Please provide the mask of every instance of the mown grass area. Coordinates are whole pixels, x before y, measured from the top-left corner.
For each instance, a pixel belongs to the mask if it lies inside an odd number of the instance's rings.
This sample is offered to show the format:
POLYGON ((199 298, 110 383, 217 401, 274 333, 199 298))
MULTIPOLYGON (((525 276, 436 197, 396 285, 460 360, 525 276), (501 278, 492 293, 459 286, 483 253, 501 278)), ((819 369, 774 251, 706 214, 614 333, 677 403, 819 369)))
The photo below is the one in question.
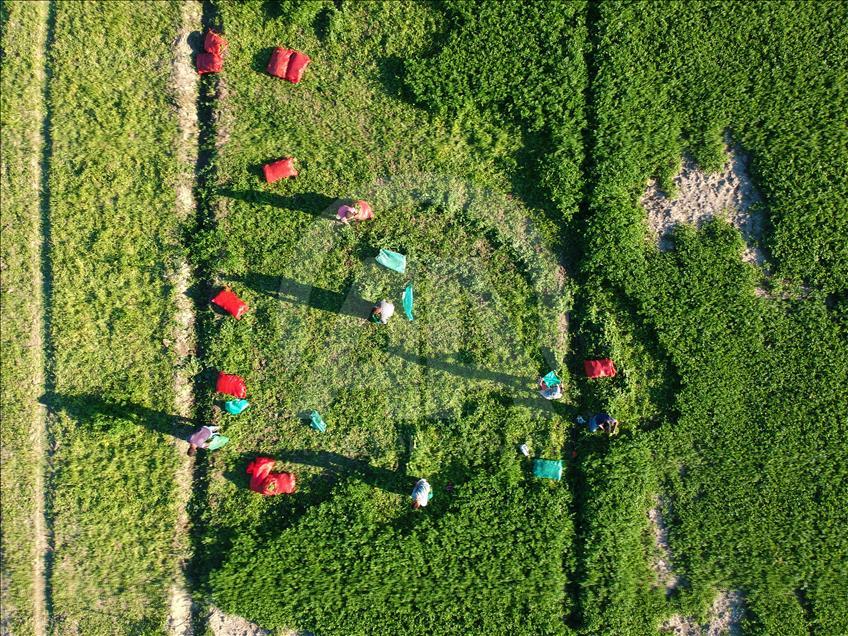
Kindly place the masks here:
POLYGON ((167 348, 174 312, 172 283, 166 278, 179 253, 179 228, 174 210, 176 163, 177 119, 168 88, 172 42, 179 30, 180 3, 138 2, 136 3, 55 3, 55 37, 49 46, 49 124, 52 147, 48 165, 50 242, 49 249, 52 367, 50 390, 41 400, 49 406, 53 450, 49 508, 54 530, 49 584, 51 612, 56 633, 108 634, 119 633, 162 633, 169 591, 181 555, 174 551, 176 508, 174 473, 178 464, 172 438, 190 429, 172 417, 175 355, 167 348))
POLYGON ((561 274, 548 210, 529 196, 515 196, 513 184, 525 176, 518 157, 529 148, 518 123, 469 110, 460 116, 436 116, 408 103, 401 61, 424 54, 443 27, 443 13, 424 3, 320 4, 298 17, 267 3, 221 3, 220 18, 230 46, 220 84, 216 170, 214 227, 198 234, 194 252, 219 285, 231 285, 252 307, 240 322, 208 312, 202 316, 206 367, 244 375, 252 407, 239 417, 209 411, 233 441, 208 459, 208 493, 195 510, 205 529, 199 538, 200 572, 223 565, 208 588, 221 608, 273 627, 296 627, 331 633, 362 633, 369 621, 415 633, 442 633, 475 626, 529 633, 552 629, 569 609, 564 592, 571 561, 569 495, 564 485, 533 484, 516 446, 526 440, 539 456, 562 456, 571 400, 553 406, 537 396, 534 380, 553 365, 566 377, 567 335, 558 319, 568 307, 570 290, 561 274), (247 490, 246 463, 259 453, 279 457, 302 481, 293 497, 264 499, 247 490), (272 46, 297 47, 313 57, 302 84, 294 86, 263 73, 272 46), (339 199, 362 197, 373 203, 376 220, 358 227, 339 227, 331 220, 331 206, 339 199), (297 157, 300 177, 268 186, 260 179, 260 164, 287 155, 297 157), (410 261, 406 276, 383 269, 372 260, 381 246, 405 253, 410 261), (412 514, 408 494, 419 476, 431 481, 436 494, 428 509, 412 514), (369 306, 383 298, 394 300, 399 312, 385 328, 367 322, 369 306), (400 311, 400 293, 411 280, 416 294, 415 321, 409 322, 400 311), (415 598, 416 566, 427 586, 416 604, 427 616, 413 620, 406 601, 415 598), (304 411, 315 408, 328 422, 327 432, 319 435, 303 422, 304 411), (292 556, 290 566, 272 567, 281 548, 292 556), (385 577, 400 570, 405 578, 393 583, 385 577), (486 582, 479 594, 473 591, 475 577, 486 582), (246 562, 254 577, 235 573, 246 562), (517 601, 503 608, 501 593, 517 601), (297 566, 299 559, 312 559, 309 569, 297 566), (361 550, 374 550, 370 565, 361 550), (502 498, 492 485, 503 482, 502 498))
POLYGON ((848 106, 845 83, 846 10, 843 4, 643 3, 601 3, 595 28, 594 173, 582 296, 590 318, 581 322, 580 346, 590 351, 596 342, 622 333, 640 334, 634 343, 620 339, 624 376, 613 394, 594 396, 640 427, 638 448, 648 439, 653 461, 621 460, 630 453, 619 449, 595 462, 593 470, 621 476, 608 497, 617 501, 607 521, 585 535, 583 610, 592 632, 646 633, 673 610, 702 616, 717 590, 741 590, 746 605, 745 634, 845 634, 848 611, 840 582, 846 580, 846 523, 845 420, 848 380, 845 308, 847 217, 844 171, 848 156, 843 116, 848 106), (764 240, 771 276, 739 259, 744 245, 738 232, 719 220, 698 231, 682 227, 674 236, 675 250, 662 254, 646 237, 645 213, 637 203, 650 175, 668 183, 686 149, 708 170, 719 167, 724 130, 751 155, 754 181, 762 194, 770 228, 764 240), (654 582, 628 561, 633 546, 620 540, 646 527, 644 493, 630 481, 654 484, 666 498, 673 566, 685 580, 669 605, 632 613, 629 605, 595 603, 605 590, 619 590, 633 598, 646 593, 654 582), (600 562, 620 564, 604 573, 592 566, 600 562), (772 291, 772 298, 755 295, 758 283, 772 291))
POLYGON ((43 369, 43 353, 39 345, 41 340, 40 269, 40 173, 43 102, 43 50, 47 21, 47 6, 40 3, 7 3, 0 5, 0 28, 2 32, 2 73, 0 91, 3 96, 0 114, 0 145, 2 152, 0 172, 0 201, 2 205, 2 241, 0 245, 0 264, 2 317, 0 321, 0 373, 2 388, 0 400, 3 416, 0 452, 3 488, 0 504, 2 523, 0 537, 2 626, 14 633, 32 632, 34 627, 35 580, 37 551, 33 527, 39 493, 37 475, 44 468, 37 441, 41 428, 41 416, 37 402, 43 369))

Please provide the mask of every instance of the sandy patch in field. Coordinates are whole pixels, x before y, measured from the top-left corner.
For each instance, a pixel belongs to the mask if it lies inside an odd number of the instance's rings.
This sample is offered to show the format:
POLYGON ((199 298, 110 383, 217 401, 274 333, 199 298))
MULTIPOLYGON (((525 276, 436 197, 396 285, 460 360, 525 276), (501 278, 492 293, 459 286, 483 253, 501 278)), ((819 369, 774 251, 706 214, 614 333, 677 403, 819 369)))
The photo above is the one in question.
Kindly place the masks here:
POLYGON ((670 549, 668 542, 668 532, 662 516, 662 510, 663 502, 661 497, 657 497, 654 505, 647 513, 651 523, 654 544, 658 556, 653 561, 652 568, 657 576, 658 583, 665 587, 667 596, 679 585, 679 579, 672 570, 670 549))
MULTIPOLYGON (((208 627, 215 636, 269 636, 272 632, 264 629, 255 624, 240 617, 226 614, 216 608, 212 608, 208 620, 208 627)), ((310 632, 299 632, 292 630, 278 630, 274 633, 278 636, 311 636, 310 632)))
POLYGON ((660 633, 678 636, 741 636, 740 622, 744 613, 743 596, 737 591, 724 591, 718 593, 709 612, 706 624, 700 624, 692 617, 674 616, 664 623, 660 629, 660 633))
POLYGON ((764 254, 758 246, 762 237, 763 223, 762 213, 754 207, 761 202, 761 197, 755 188, 748 172, 749 158, 727 138, 725 149, 728 158, 719 173, 708 174, 703 172, 688 155, 683 158, 681 170, 673 180, 677 190, 676 196, 671 200, 659 189, 655 180, 650 181, 641 202, 647 213, 650 230, 663 252, 672 249, 671 231, 675 225, 686 223, 700 227, 706 220, 717 217, 726 219, 740 230, 748 246, 742 256, 746 261, 760 265, 765 262, 764 254))
MULTIPOLYGON (((200 2, 183 2, 181 6, 180 29, 171 46, 172 55, 169 88, 175 105, 179 136, 176 141, 175 150, 181 169, 174 186, 174 209, 179 219, 188 220, 195 212, 193 193, 198 134, 197 112, 198 78, 192 63, 192 50, 189 40, 191 33, 200 25, 202 8, 200 2)), ((187 587, 184 569, 190 550, 188 536, 190 521, 187 509, 191 493, 193 460, 185 454, 185 442, 174 441, 175 451, 180 454, 180 463, 175 475, 176 486, 174 495, 177 517, 174 538, 174 552, 180 556, 178 569, 171 587, 167 631, 173 636, 192 636, 192 599, 187 587)), ((163 343, 174 351, 178 364, 174 377, 174 406, 177 416, 190 419, 194 408, 194 398, 191 380, 183 366, 195 350, 194 313, 188 291, 192 278, 192 271, 187 261, 181 261, 167 275, 173 287, 176 309, 172 338, 163 343)))

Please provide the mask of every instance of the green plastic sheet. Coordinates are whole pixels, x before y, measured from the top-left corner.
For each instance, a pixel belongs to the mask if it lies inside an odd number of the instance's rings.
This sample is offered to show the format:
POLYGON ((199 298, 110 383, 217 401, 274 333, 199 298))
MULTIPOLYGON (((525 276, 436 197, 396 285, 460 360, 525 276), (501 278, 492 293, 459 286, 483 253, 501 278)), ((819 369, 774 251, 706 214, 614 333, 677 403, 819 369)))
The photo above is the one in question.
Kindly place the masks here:
POLYGON ((402 302, 404 311, 408 319, 411 321, 413 320, 413 292, 412 285, 408 284, 405 289, 402 296, 402 302))
POLYGON ((320 432, 325 432, 326 428, 326 424, 320 415, 317 411, 313 410, 310 414, 310 426, 314 429, 320 432))
POLYGON ((406 267, 406 257, 402 254, 385 249, 380 249, 378 256, 376 258, 377 262, 390 269, 399 273, 405 273, 406 267))
POLYGON ((249 404, 248 400, 242 399, 235 399, 233 400, 229 400, 225 402, 225 410, 229 413, 233 415, 237 415, 241 414, 244 410, 248 408, 249 404))
POLYGON ((547 479, 560 480, 562 475, 562 460, 535 459, 533 463, 533 472, 534 476, 547 479))
POLYGON ((228 437, 215 433, 212 437, 207 448, 209 450, 216 450, 222 447, 228 443, 229 439, 228 437))
POLYGON ((543 377, 543 380, 548 387, 553 387, 561 384, 561 380, 557 375, 555 371, 551 371, 543 377))

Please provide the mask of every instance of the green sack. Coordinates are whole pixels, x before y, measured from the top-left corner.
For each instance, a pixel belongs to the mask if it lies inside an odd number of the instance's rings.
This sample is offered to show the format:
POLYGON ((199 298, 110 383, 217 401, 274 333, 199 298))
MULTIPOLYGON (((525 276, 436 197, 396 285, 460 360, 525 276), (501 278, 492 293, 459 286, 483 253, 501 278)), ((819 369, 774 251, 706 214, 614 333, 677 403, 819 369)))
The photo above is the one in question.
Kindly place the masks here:
POLYGON ((225 410, 229 413, 233 415, 238 415, 242 413, 249 405, 248 401, 244 399, 233 399, 225 402, 225 410))
POLYGON ((560 480, 562 475, 562 461, 560 460, 535 459, 533 463, 533 472, 534 476, 547 479, 560 480))
POLYGON ((413 319, 413 290, 410 282, 405 289, 402 296, 402 304, 407 317, 411 322, 413 319))
POLYGON ((384 249, 381 249, 376 259, 378 263, 394 271, 401 273, 405 273, 406 265, 406 257, 399 253, 384 249))
POLYGON ((209 450, 216 450, 222 447, 228 443, 229 439, 228 437, 215 433, 212 437, 207 448, 209 450))
POLYGON ((325 432, 326 428, 326 424, 320 415, 317 411, 313 410, 310 414, 310 426, 314 429, 320 432, 325 432))
POLYGON ((561 384, 561 380, 558 377, 555 371, 551 371, 542 378, 545 383, 547 387, 553 387, 561 384))

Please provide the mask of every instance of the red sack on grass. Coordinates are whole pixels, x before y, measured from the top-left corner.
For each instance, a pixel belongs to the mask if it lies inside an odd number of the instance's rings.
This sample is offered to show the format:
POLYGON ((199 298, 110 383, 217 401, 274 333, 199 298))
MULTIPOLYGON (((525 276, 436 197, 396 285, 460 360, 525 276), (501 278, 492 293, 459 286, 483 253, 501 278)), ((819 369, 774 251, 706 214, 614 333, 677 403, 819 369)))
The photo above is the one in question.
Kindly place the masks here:
POLYGON ((224 289, 215 296, 211 301, 212 302, 238 319, 248 310, 248 306, 233 292, 229 289, 224 289))
POLYGON ((212 73, 221 72, 223 63, 222 58, 218 55, 211 53, 204 52, 202 53, 198 53, 196 57, 197 74, 212 73))
POLYGON ((222 35, 210 29, 207 32, 204 38, 203 47, 204 51, 219 56, 221 56, 227 47, 227 41, 222 35))
POLYGON ((296 478, 294 474, 286 472, 275 473, 271 472, 275 462, 274 458, 258 457, 247 466, 246 473, 251 476, 249 486, 250 490, 266 496, 281 494, 292 494, 296 489, 296 478))
POLYGON ((588 360, 584 361, 584 370, 588 378, 607 377, 614 377, 617 373, 613 360, 608 358, 595 360, 588 360))
POLYGON ((306 54, 298 51, 294 51, 289 62, 285 77, 289 81, 296 84, 300 82, 302 78, 304 70, 311 60, 306 54))
POLYGON ((219 372, 216 384, 216 391, 239 398, 246 398, 246 388, 245 381, 239 376, 219 372))
POLYGON ((287 70, 291 56, 295 52, 291 50, 279 47, 274 49, 269 60, 266 70, 270 75, 283 79, 285 79, 287 70))
POLYGON ((272 183, 278 180, 285 178, 294 177, 298 175, 298 171, 295 169, 293 164, 294 158, 288 157, 263 166, 263 171, 265 178, 268 183, 272 183))

